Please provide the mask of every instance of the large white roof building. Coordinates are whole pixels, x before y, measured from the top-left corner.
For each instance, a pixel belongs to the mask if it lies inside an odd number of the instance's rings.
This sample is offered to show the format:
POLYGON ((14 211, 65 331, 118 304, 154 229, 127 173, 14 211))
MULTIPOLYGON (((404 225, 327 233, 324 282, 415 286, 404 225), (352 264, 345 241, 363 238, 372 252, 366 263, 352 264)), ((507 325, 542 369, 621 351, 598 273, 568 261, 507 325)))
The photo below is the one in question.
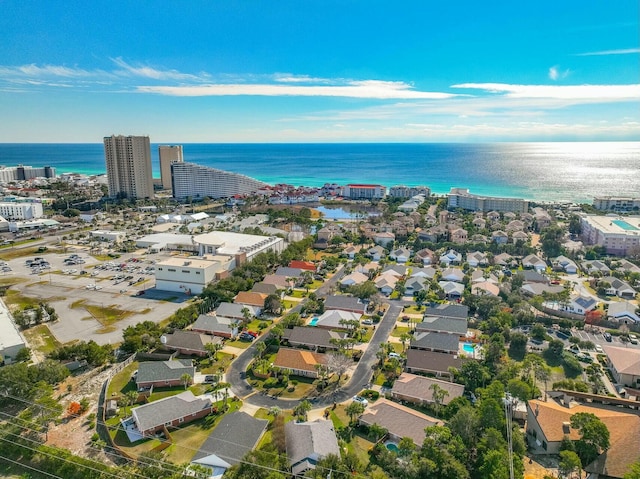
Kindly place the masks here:
POLYGON ((626 255, 631 248, 640 246, 640 216, 628 216, 622 217, 614 215, 608 215, 604 216, 596 215, 586 215, 581 218, 583 240, 586 244, 603 246, 608 254, 618 255, 622 256, 626 255))
POLYGON ((25 340, 14 322, 8 309, 2 300, 0 300, 0 363, 3 361, 10 364, 14 359, 16 355, 21 349, 25 347, 25 340))

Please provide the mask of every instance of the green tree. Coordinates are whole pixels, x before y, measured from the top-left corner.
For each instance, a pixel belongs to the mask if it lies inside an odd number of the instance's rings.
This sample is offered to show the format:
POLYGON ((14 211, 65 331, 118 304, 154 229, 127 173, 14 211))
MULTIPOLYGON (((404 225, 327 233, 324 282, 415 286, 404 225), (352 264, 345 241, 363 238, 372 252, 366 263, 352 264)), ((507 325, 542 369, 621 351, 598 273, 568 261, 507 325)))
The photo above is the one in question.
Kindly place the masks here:
POLYGON ((205 349, 210 359, 217 361, 217 354, 223 347, 224 346, 220 343, 209 343, 205 344, 205 349))
POLYGON ((345 409, 345 413, 350 417, 350 423, 353 424, 355 423, 355 418, 359 416, 365 412, 365 406, 361 403, 356 401, 352 401, 345 409))
POLYGON ((610 434, 606 425, 597 417, 592 413, 575 413, 570 419, 571 427, 578 430, 580 438, 576 443, 576 451, 583 465, 591 463, 602 451, 607 450, 610 446, 610 434))
POLYGON ((640 479, 640 461, 638 461, 631 465, 629 471, 624 475, 624 479, 640 479))
POLYGON ((387 429, 375 423, 370 425, 368 429, 368 436, 372 439, 374 443, 376 443, 386 436, 388 433, 387 429))
POLYGON ((185 390, 186 390, 188 386, 192 383, 192 379, 193 379, 191 375, 187 373, 185 373, 181 375, 180 380, 183 385, 185 390))
POLYGON ((522 361, 526 353, 526 349, 528 338, 525 334, 516 332, 511 334, 510 337, 508 353, 511 358, 517 361, 522 361))
POLYGON ((434 383, 428 388, 431 390, 433 403, 436 417, 439 417, 441 408, 443 403, 445 399, 449 394, 447 390, 439 386, 438 384, 434 383))
POLYGON ((559 465, 559 471, 561 476, 569 478, 573 475, 573 473, 581 469, 582 465, 580 459, 577 454, 573 451, 567 450, 562 450, 559 454, 560 458, 559 465))

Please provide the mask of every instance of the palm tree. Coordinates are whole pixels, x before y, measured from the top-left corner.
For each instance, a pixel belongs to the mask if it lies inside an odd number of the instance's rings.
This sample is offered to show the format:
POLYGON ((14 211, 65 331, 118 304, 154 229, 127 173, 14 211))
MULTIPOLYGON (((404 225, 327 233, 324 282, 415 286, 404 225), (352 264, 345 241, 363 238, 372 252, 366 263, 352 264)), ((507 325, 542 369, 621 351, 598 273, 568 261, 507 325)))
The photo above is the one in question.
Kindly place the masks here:
POLYGON ((370 425, 368 429, 368 436, 373 439, 374 443, 376 443, 382 439, 387 435, 388 431, 387 429, 375 423, 370 425))
POLYGON ((135 403, 138 398, 138 394, 136 391, 132 390, 126 393, 124 397, 125 407, 125 414, 126 412, 126 408, 127 406, 131 406, 135 403))
POLYGON ((449 396, 449 392, 438 385, 434 383, 429 388, 432 392, 432 397, 436 414, 439 418, 440 409, 445 398, 449 396))
POLYGON ((192 379, 193 379, 191 375, 187 373, 185 373, 181 375, 180 379, 183 385, 184 385, 184 389, 186 390, 188 386, 192 383, 192 379))
POLYGON ((400 338, 399 338, 402 344, 403 349, 403 353, 406 349, 406 343, 410 341, 411 339, 411 335, 405 332, 400 335, 400 338))
POLYGON ((350 424, 354 424, 356 416, 360 416, 365 410, 365 405, 360 402, 354 401, 345 408, 345 413, 349 414, 350 420, 350 424))
POLYGON ((217 361, 217 354, 223 347, 224 346, 220 343, 209 343, 205 344, 205 349, 210 359, 217 361))
POLYGON ((305 421, 307 418, 307 414, 312 408, 311 404, 308 400, 304 400, 298 404, 294 409, 294 415, 298 416, 304 419, 305 421))

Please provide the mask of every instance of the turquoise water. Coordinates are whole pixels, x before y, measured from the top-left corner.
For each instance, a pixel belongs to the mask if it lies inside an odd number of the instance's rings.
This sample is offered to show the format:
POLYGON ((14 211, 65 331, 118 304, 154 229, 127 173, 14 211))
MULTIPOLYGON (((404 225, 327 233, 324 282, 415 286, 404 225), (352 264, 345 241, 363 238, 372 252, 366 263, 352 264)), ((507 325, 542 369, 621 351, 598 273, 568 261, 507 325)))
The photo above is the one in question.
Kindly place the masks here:
POLYGON ((317 322, 318 322, 318 318, 316 317, 315 317, 309 322, 309 326, 316 326, 317 322))
POLYGON ((621 228, 626 231, 636 231, 639 229, 634 226, 623 220, 613 220, 612 222, 621 228))
MULTIPOLYGON (((389 186, 403 184, 408 186, 426 185, 436 194, 447 194, 451 187, 469 188, 473 194, 515 197, 538 200, 591 202, 594 196, 618 195, 635 197, 640 189, 640 142, 558 142, 554 143, 497 143, 475 144, 456 143, 335 144, 183 144, 184 161, 243 174, 271 184, 283 183, 310 186, 321 186, 325 183, 374 183, 389 186)), ((0 144, 0 165, 54 166, 58 173, 71 172, 95 174, 105 173, 104 147, 101 143, 87 144, 0 144)), ((151 149, 154 177, 159 178, 157 144, 152 144, 151 149)))
POLYGON ((387 442, 385 445, 388 450, 392 452, 396 452, 396 454, 399 450, 399 449, 398 445, 392 442, 387 442))
POLYGON ((476 351, 475 350, 473 343, 463 343, 463 350, 465 353, 472 354, 476 351))

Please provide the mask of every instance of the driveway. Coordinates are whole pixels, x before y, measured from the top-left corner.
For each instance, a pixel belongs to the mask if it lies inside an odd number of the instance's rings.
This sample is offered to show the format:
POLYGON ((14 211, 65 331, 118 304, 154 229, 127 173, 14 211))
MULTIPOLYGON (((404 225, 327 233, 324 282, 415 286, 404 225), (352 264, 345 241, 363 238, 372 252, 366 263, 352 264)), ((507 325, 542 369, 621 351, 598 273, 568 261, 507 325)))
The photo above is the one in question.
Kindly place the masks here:
MULTIPOLYGON (((362 390, 370 381, 374 366, 377 360, 376 355, 380 344, 386 342, 396 323, 397 319, 402 311, 402 303, 391 301, 390 305, 382 319, 377 326, 367 349, 358 363, 348 384, 337 391, 314 398, 309 398, 315 408, 325 407, 337 402, 344 402, 362 390)), ((253 358, 257 343, 264 341, 268 335, 265 334, 259 338, 243 353, 232 363, 226 377, 226 381, 230 383, 232 392, 237 396, 252 405, 267 408, 275 406, 285 409, 289 409, 295 406, 301 400, 297 399, 281 399, 267 395, 255 390, 245 379, 245 371, 253 358)))

